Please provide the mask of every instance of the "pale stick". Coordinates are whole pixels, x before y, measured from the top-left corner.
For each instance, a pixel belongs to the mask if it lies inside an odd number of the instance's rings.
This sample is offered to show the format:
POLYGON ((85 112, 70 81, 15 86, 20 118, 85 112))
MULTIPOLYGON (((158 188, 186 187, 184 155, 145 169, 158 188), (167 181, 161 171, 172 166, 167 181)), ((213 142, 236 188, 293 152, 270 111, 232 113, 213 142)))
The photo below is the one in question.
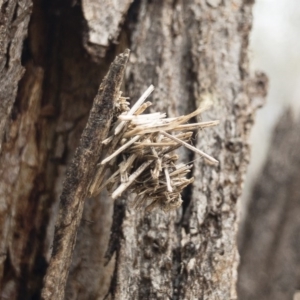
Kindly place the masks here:
POLYGON ((96 189, 93 193, 94 195, 95 193, 95 195, 100 193, 107 185, 108 184, 115 181, 117 175, 119 175, 120 171, 119 169, 111 175, 106 181, 106 182, 96 189))
POLYGON ((174 176, 179 174, 181 173, 185 173, 186 171, 186 173, 190 172, 190 169, 194 166, 192 165, 185 165, 181 167, 171 173, 170 172, 170 176, 174 176))
POLYGON ((167 168, 164 168, 165 178, 166 176, 167 189, 169 192, 173 192, 173 190, 171 184, 170 176, 167 168))
POLYGON ((107 145, 108 144, 113 140, 114 136, 110 136, 110 137, 105 139, 105 140, 102 141, 102 144, 107 145))
MULTIPOLYGON (((170 146, 174 146, 178 144, 179 143, 169 142, 161 142, 157 143, 153 142, 154 143, 149 142, 143 143, 145 142, 136 142, 134 145, 134 146, 145 147, 155 147, 170 146)), ((137 148, 139 147, 135 147, 137 148)))
POLYGON ((195 152, 196 153, 200 154, 201 156, 205 158, 209 161, 214 164, 218 164, 219 162, 215 159, 202 151, 196 148, 181 140, 171 135, 164 131, 160 131, 160 133, 173 140, 176 141, 184 146, 189 149, 195 152))
POLYGON ((137 157, 137 155, 136 154, 132 154, 126 161, 124 161, 120 164, 120 168, 119 168, 121 173, 126 172, 129 167, 132 166, 132 165, 134 161, 137 157))
MULTIPOLYGON (((124 137, 129 137, 133 135, 138 134, 141 132, 145 133, 153 133, 161 130, 168 131, 192 130, 200 128, 204 128, 218 125, 220 121, 212 121, 181 125, 182 121, 181 117, 177 117, 179 118, 175 118, 171 121, 166 123, 161 123, 161 121, 167 120, 165 119, 158 120, 158 124, 152 125, 154 124, 149 124, 139 125, 137 126, 132 130, 124 134, 124 137)), ((184 121, 184 122, 188 120, 188 119, 184 121)))
POLYGON ((137 157, 137 155, 136 154, 132 154, 128 159, 122 162, 119 166, 121 181, 123 183, 128 181, 128 174, 127 169, 131 167, 132 167, 134 161, 137 157))
POLYGON ((132 144, 137 141, 140 137, 140 135, 134 137, 122 146, 109 156, 103 160, 102 161, 100 164, 103 165, 122 152, 132 144))
POLYGON ((134 115, 138 115, 144 112, 147 108, 151 106, 153 104, 149 101, 147 102, 146 102, 140 106, 136 112, 135 111, 134 115))
POLYGON ((166 117, 166 114, 164 113, 153 113, 149 114, 145 114, 135 115, 129 116, 131 115, 120 115, 118 118, 123 121, 140 120, 146 120, 161 119, 166 117))
POLYGON ((174 128, 174 131, 185 130, 191 130, 199 128, 205 128, 215 126, 219 124, 219 123, 218 119, 217 121, 212 121, 196 123, 180 125, 178 127, 174 128))
MULTIPOLYGON (((134 114, 144 102, 147 98, 152 92, 154 90, 154 86, 152 85, 151 84, 148 88, 142 95, 138 100, 127 113, 126 115, 129 116, 134 114)), ((122 121, 116 128, 114 134, 117 135, 122 129, 126 123, 126 121, 122 121)))
POLYGON ((129 176, 128 180, 126 183, 122 183, 112 194, 112 199, 115 199, 119 197, 134 181, 153 161, 153 159, 142 164, 133 174, 129 176))

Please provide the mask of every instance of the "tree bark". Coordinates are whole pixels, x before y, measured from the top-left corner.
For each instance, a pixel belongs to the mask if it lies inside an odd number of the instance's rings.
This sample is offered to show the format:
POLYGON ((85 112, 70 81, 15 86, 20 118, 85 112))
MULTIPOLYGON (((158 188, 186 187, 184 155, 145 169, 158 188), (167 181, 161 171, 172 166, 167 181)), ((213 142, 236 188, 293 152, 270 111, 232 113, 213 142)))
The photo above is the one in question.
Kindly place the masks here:
MULTIPOLYGON (((214 7, 204 2, 179 2, 165 1, 163 5, 155 1, 148 3, 142 1, 139 7, 135 7, 136 22, 128 24, 132 28, 131 43, 133 63, 130 68, 128 89, 130 95, 136 97, 152 81, 157 87, 153 97, 156 109, 167 112, 171 117, 177 113, 184 114, 196 107, 203 97, 209 97, 214 100, 215 108, 204 117, 220 120, 221 125, 213 130, 199 134, 195 142, 197 147, 210 149, 209 153, 221 160, 217 169, 206 166, 200 160, 195 163, 193 174, 197 178, 189 194, 185 195, 183 211, 168 215, 158 212, 154 215, 144 215, 126 210, 122 228, 123 238, 119 240, 116 269, 111 293, 115 298, 182 299, 236 299, 235 290, 237 255, 235 245, 236 211, 235 205, 240 195, 242 180, 248 160, 247 136, 252 123, 253 112, 257 104, 249 98, 250 88, 246 50, 249 30, 251 25, 251 4, 239 2, 232 13, 230 2, 214 7)), ((193 154, 185 152, 184 158, 194 160, 193 154)), ((264 80, 258 79, 258 84, 264 85, 264 80)))
POLYGON ((110 128, 111 122, 114 116, 114 109, 120 94, 120 89, 129 55, 129 50, 127 50, 115 59, 99 88, 97 96, 95 98, 89 117, 73 159, 67 170, 60 201, 58 218, 56 223, 54 237, 52 256, 50 262, 44 281, 44 287, 42 293, 42 299, 64 299, 66 283, 70 266, 78 228, 81 221, 85 200, 89 194, 89 189, 95 175, 96 171, 95 167, 102 153, 103 146, 102 142, 108 135, 110 128))
POLYGON ((300 120, 294 120, 291 112, 287 111, 283 115, 276 126, 265 166, 254 184, 250 198, 246 217, 240 232, 240 243, 241 262, 239 268, 238 290, 240 299, 270 299, 274 300, 285 299, 294 299, 293 296, 299 287, 300 277, 299 267, 300 257, 300 240, 299 235, 300 221, 299 217, 300 211, 300 193, 299 189, 300 175, 300 140, 299 136, 300 128, 300 120))
MULTIPOLYGON (((102 299, 106 296, 115 299, 235 299, 236 272, 238 261, 235 238, 236 234, 236 203, 241 193, 241 186, 249 158, 248 135, 252 125, 255 110, 261 105, 265 92, 265 78, 261 75, 251 79, 248 73, 247 45, 252 19, 251 15, 252 1, 218 1, 208 0, 170 1, 125 1, 117 8, 109 5, 109 1, 84 0, 80 5, 75 1, 52 1, 34 0, 29 35, 23 46, 22 63, 26 71, 19 85, 17 98, 12 96, 13 114, 5 114, 10 121, 7 138, 3 145, 0 177, 3 208, 0 212, 1 227, 1 297, 12 299, 33 299, 40 297, 43 277, 46 272, 52 250, 54 225, 65 172, 77 146, 99 85, 116 55, 129 47, 132 51, 122 90, 134 102, 151 83, 157 87, 152 97, 154 111, 167 112, 169 116, 186 114, 194 110, 204 98, 210 98, 214 104, 213 109, 203 115, 203 119, 220 119, 219 127, 195 134, 194 144, 218 159, 220 163, 218 167, 207 166, 187 150, 181 150, 181 158, 185 161, 195 160, 193 172, 195 183, 183 194, 184 206, 176 212, 168 213, 157 211, 148 214, 128 208, 129 197, 122 197, 113 203, 104 192, 98 199, 88 199, 85 203, 66 288, 66 299, 102 299), (90 14, 97 5, 97 13, 90 14), (103 13, 97 14, 105 6, 103 13)), ((10 81, 16 88, 18 80, 10 81)))
POLYGON ((21 57, 23 43, 24 39, 27 34, 27 30, 31 9, 31 0, 12 0, 6 1, 2 0, 0 3, 1 10, 0 15, 1 24, 0 29, 0 97, 1 101, 0 106, 0 151, 1 153, 3 139, 5 134, 5 130, 16 96, 18 83, 24 73, 24 69, 21 65, 20 61, 21 57))

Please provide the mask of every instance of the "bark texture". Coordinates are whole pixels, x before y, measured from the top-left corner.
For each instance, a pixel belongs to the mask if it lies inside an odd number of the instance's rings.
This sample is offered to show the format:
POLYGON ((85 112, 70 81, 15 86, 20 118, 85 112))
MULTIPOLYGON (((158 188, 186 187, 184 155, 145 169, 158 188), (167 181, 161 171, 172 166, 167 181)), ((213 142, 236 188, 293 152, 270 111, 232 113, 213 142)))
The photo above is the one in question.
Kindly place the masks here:
MULTIPOLYGON (((1 225, 0 229, 1 261, 1 298, 6 299, 38 299, 41 293, 43 277, 47 268, 52 249, 54 226, 57 214, 58 203, 67 166, 72 158, 88 116, 93 101, 100 83, 107 71, 111 61, 119 50, 113 48, 102 62, 94 63, 84 49, 82 39, 83 28, 81 8, 66 1, 38 1, 33 2, 33 11, 29 26, 29 35, 23 44, 22 61, 26 71, 20 83, 17 97, 11 114, 7 116, 10 120, 7 137, 0 159, 1 209, 0 215, 1 225)), ((103 225, 111 223, 111 210, 105 200, 91 211, 93 215, 102 215, 102 218, 90 217, 84 211, 84 225, 92 227, 90 219, 98 221, 96 233, 110 230, 103 225)), ((96 257, 103 248, 96 247, 96 257)), ((11 83, 17 86, 18 82, 12 80, 11 83)), ((21 61, 21 51, 17 60, 21 61)))
POLYGON ((24 38, 26 37, 28 24, 31 12, 31 0, 0 0, 0 18, 1 22, 0 27, 0 104, 0 153, 2 149, 2 144, 6 126, 14 103, 16 98, 18 83, 24 73, 24 69, 21 65, 21 55, 24 38))
MULTIPOLYGON (((193 172, 197 180, 184 197, 183 211, 167 214, 158 211, 153 214, 146 215, 127 209, 122 226, 122 234, 117 249, 117 259, 113 284, 111 288, 112 297, 116 299, 235 299, 236 268, 238 262, 235 239, 236 231, 236 203, 241 193, 241 186, 249 158, 248 136, 253 120, 253 114, 257 106, 261 104, 261 98, 255 96, 251 93, 261 86, 258 96, 264 94, 265 78, 258 75, 257 80, 251 81, 248 74, 248 61, 247 54, 248 36, 251 25, 251 3, 243 1, 210 3, 203 1, 142 1, 133 5, 129 22, 130 34, 131 62, 128 77, 128 93, 135 98, 152 82, 156 87, 153 98, 156 110, 166 111, 169 115, 184 114, 193 110, 203 98, 208 97, 213 100, 215 107, 202 118, 220 119, 221 125, 212 130, 198 133, 195 137, 195 145, 205 150, 221 162, 217 168, 205 165, 201 160, 196 160, 193 172)), ((190 152, 184 152, 183 159, 197 159, 190 152)))
POLYGON ((95 60, 105 56, 107 50, 112 42, 117 43, 119 34, 126 15, 130 5, 134 0, 119 0, 115 1, 105 0, 82 0, 82 8, 86 24, 86 30, 84 44, 87 50, 95 60))
POLYGON ((116 103, 120 95, 120 89, 129 55, 128 50, 116 57, 106 76, 100 86, 91 109, 90 115, 71 163, 67 170, 60 201, 58 216, 55 228, 53 248, 51 259, 44 281, 44 286, 42 294, 42 299, 64 299, 65 287, 69 271, 78 228, 81 221, 85 200, 89 194, 89 188, 95 175, 96 168, 95 167, 102 153, 103 146, 102 142, 108 135, 113 117, 114 109, 116 103))
POLYGON ((299 235, 300 225, 300 192, 299 188, 300 176, 300 139, 299 135, 300 129, 300 120, 294 120, 291 112, 286 112, 279 121, 274 132, 267 160, 262 172, 256 181, 253 187, 245 221, 239 234, 239 239, 241 258, 239 269, 238 294, 240 299, 270 299, 274 300, 285 299, 294 299, 293 296, 299 287, 300 273, 300 239, 299 235))
MULTIPOLYGON (((65 172, 77 146, 99 85, 116 55, 129 47, 132 51, 122 90, 134 102, 152 82, 156 87, 153 97, 154 110, 166 112, 171 116, 188 113, 194 110, 204 98, 210 98, 214 103, 213 109, 202 116, 204 120, 219 119, 221 124, 216 128, 195 134, 195 145, 219 159, 219 167, 209 167, 187 150, 180 151, 184 161, 196 160, 193 171, 196 181, 183 195, 184 203, 182 209, 168 214, 158 211, 147 214, 131 210, 127 205, 130 197, 123 197, 113 203, 105 193, 97 199, 89 199, 85 202, 66 289, 66 299, 101 299, 105 297, 115 299, 235 299, 236 268, 238 263, 235 238, 236 232, 236 203, 241 193, 241 185, 249 158, 248 137, 256 108, 261 105, 265 92, 265 77, 261 75, 251 79, 248 73, 247 45, 252 19, 251 15, 252 1, 179 0, 175 1, 116 1, 120 6, 109 5, 110 1, 60 1, 34 0, 28 38, 23 45, 22 63, 26 71, 20 83, 17 97, 11 97, 11 104, 16 99, 11 115, 8 110, 4 116, 10 121, 0 160, 1 205, 0 218, 1 250, 0 273, 1 297, 11 299, 38 299, 41 295, 42 279, 46 272, 52 250, 54 225, 65 172), (114 22, 107 22, 112 16, 114 22), (118 36, 118 44, 113 43, 118 36)), ((16 91, 18 79, 9 81, 16 91)), ((17 59, 22 59, 20 49, 17 59)), ((7 76, 1 73, 1 80, 7 76)), ((5 3, 16 3, 11 0, 5 3)))

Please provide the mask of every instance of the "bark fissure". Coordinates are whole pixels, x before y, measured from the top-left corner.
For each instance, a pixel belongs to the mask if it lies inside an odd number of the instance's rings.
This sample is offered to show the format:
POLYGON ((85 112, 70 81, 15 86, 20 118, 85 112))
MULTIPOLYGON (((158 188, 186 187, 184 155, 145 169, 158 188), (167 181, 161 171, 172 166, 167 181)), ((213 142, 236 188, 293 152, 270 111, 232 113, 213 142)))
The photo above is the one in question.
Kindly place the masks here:
MULTIPOLYGON (((0 210, 1 246, 0 268, 2 276, 2 297, 12 299, 20 297, 20 285, 23 298, 39 297, 42 278, 50 258, 54 225, 65 172, 77 146, 100 82, 114 57, 126 48, 132 50, 122 90, 134 102, 151 83, 155 85, 154 95, 149 98, 155 105, 149 110, 165 112, 171 117, 191 113, 207 97, 215 103, 213 109, 202 115, 202 121, 218 119, 222 122, 216 129, 195 133, 194 146, 209 153, 220 161, 220 167, 205 166, 201 160, 195 160, 192 175, 197 178, 192 187, 184 192, 184 209, 166 214, 158 210, 148 214, 130 209, 130 196, 117 200, 113 219, 113 202, 105 191, 96 199, 86 199, 84 207, 74 205, 74 209, 83 209, 83 219, 89 221, 80 223, 76 240, 69 242, 75 246, 66 288, 65 299, 101 299, 105 296, 117 299, 226 299, 235 298, 235 287, 237 259, 235 243, 236 203, 240 195, 243 176, 249 159, 248 134, 253 122, 253 115, 265 94, 265 79, 260 75, 253 79, 249 77, 247 51, 249 31, 251 27, 251 1, 238 0, 234 2, 205 0, 125 1, 113 24, 107 22, 117 9, 104 0, 60 1, 34 0, 32 17, 22 56, 21 51, 27 28, 30 9, 30 0, 8 0, 1 4, 4 28, 0 26, 0 64, 1 68, 0 95, 5 101, 0 103, 0 138, 4 135, 4 122, 10 126, 0 159, 0 194, 4 210, 0 210), (16 100, 17 83, 22 74, 21 59, 26 71, 16 100), (92 35, 105 40, 104 44, 92 39, 92 35), (9 117, 12 104, 16 99, 12 118, 9 117), (105 4, 93 14, 93 7, 98 7, 105 4), (108 10, 101 13, 103 6, 108 10), (110 18, 100 20, 104 15, 110 18)), ((61 230, 68 230, 77 215, 64 213, 60 217, 67 217, 61 230)), ((189 151, 179 150, 184 163, 194 159, 189 151)), ((56 245, 53 253, 59 253, 56 245)))
MULTIPOLYGON (((224 3, 216 9, 202 3, 165 1, 162 5, 155 1, 150 2, 141 1, 137 21, 131 24, 132 33, 131 46, 135 63, 130 69, 130 76, 134 81, 134 85, 129 84, 129 90, 133 95, 144 88, 151 76, 157 79, 157 87, 153 97, 156 107, 172 116, 172 110, 188 110, 207 97, 213 99, 215 107, 212 113, 207 113, 206 117, 217 116, 223 120, 225 126, 204 134, 200 132, 197 138, 197 147, 202 148, 207 143, 213 145, 216 157, 221 157, 220 167, 211 169, 199 163, 195 163, 194 174, 200 179, 194 184, 191 204, 184 217, 188 225, 183 224, 181 213, 177 216, 173 215, 160 216, 158 211, 145 226, 143 217, 138 215, 134 219, 129 212, 124 219, 134 225, 140 219, 136 240, 144 241, 140 250, 136 250, 140 258, 133 268, 141 271, 142 284, 139 294, 144 296, 143 291, 147 290, 149 298, 161 299, 166 294, 176 296, 180 299, 197 297, 203 288, 203 299, 235 297, 234 292, 235 280, 233 270, 236 265, 235 234, 236 221, 235 212, 236 201, 240 195, 240 187, 248 160, 247 139, 249 132, 246 125, 252 122, 255 105, 244 114, 240 111, 252 101, 248 96, 249 82, 246 48, 251 19, 249 16, 251 7, 242 2, 236 3, 236 15, 229 15, 230 7, 224 3), (144 240, 144 236, 159 234, 163 227, 166 233, 165 240, 172 236, 173 245, 158 254, 150 246, 154 241, 144 240), (185 258, 185 245, 193 242, 197 255, 185 258), (170 257, 174 265, 173 271, 164 272, 161 267, 170 257), (177 77, 177 68, 183 66, 186 73, 177 77), (152 22, 151 30, 147 32, 147 20, 150 14, 152 22), (155 52, 151 52, 150 43, 159 44, 155 52), (242 28, 242 34, 238 38, 240 22, 244 22, 242 28), (231 143, 233 151, 227 151, 226 143, 231 143), (191 64, 186 60, 185 53, 190 53, 191 64), (164 278, 172 278, 171 285, 165 282, 164 278), (210 19, 218 18, 218 22, 211 24, 210 19), (181 85, 180 78, 185 82, 186 86, 181 85), (228 280, 233 284, 228 288, 228 280), (225 34, 228 38, 219 38, 225 34), (245 70, 242 75, 239 70, 245 70), (183 226, 188 229, 182 231, 183 226), (228 61, 226 66, 222 63, 228 61), (229 66, 233 66, 230 72, 229 66)), ((128 277, 119 269, 120 279, 118 289, 127 295, 124 281, 129 283, 128 277)), ((129 252, 119 259, 119 264, 124 258, 128 262, 131 256, 129 252)), ((128 249, 124 240, 120 251, 128 249)), ((126 228, 124 234, 126 240, 126 228)))
MULTIPOLYGON (((20 88, 15 103, 9 132, 4 145, 4 152, 1 158, 1 200, 4 204, 5 210, 1 211, 1 247, 3 254, 0 265, 2 278, 1 282, 2 298, 16 299, 20 294, 25 300, 40 294, 43 277, 52 248, 53 221, 56 217, 56 208, 60 191, 61 182, 65 172, 65 165, 69 163, 86 121, 88 112, 100 82, 107 70, 110 62, 115 56, 113 48, 108 58, 96 65, 86 54, 82 45, 82 14, 79 6, 71 8, 66 3, 42 1, 36 0, 34 3, 28 38, 23 49, 22 62, 26 68, 26 73, 20 84, 20 88), (23 286, 21 294, 19 287, 23 286)), ((23 22, 19 16, 15 21, 17 33, 22 29, 23 22)), ((13 77, 7 78, 15 86, 19 81, 13 77)), ((23 36, 18 35, 21 45, 23 44, 23 36)), ((109 214, 105 214, 102 220, 109 219, 109 214)), ((11 56, 18 63, 21 58, 21 52, 18 60, 11 56)))

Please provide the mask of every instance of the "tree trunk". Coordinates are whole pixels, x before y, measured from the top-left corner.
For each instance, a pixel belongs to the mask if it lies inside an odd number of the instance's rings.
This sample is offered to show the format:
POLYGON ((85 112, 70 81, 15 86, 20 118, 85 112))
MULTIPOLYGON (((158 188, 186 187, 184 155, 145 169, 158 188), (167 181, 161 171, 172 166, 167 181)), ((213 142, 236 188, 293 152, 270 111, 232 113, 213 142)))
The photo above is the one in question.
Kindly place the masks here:
POLYGON ((19 0, 5 1, 1 0, 0 5, 1 9, 0 16, 1 23, 0 34, 0 97, 1 101, 0 108, 0 153, 2 149, 2 143, 5 133, 6 126, 9 119, 16 96, 18 83, 24 73, 24 69, 21 65, 20 61, 23 43, 27 30, 30 15, 31 5, 31 0, 19 0))
POLYGON ((299 152, 300 146, 300 121, 293 120, 292 112, 286 112, 280 119, 275 129, 268 157, 262 172, 254 184, 249 202, 248 212, 240 232, 240 245, 241 261, 239 269, 239 280, 238 284, 239 298, 247 300, 254 299, 276 300, 283 299, 292 300, 296 291, 299 287, 300 277, 299 267, 300 257, 300 240, 299 235, 300 221, 299 217, 300 211, 300 192, 299 188, 300 176, 300 156, 299 152))
MULTIPOLYGON (((167 112, 169 116, 186 114, 194 110, 203 99, 210 98, 214 104, 213 109, 203 115, 203 119, 220 119, 220 126, 196 134, 194 144, 218 159, 220 163, 218 167, 208 166, 187 150, 181 150, 181 159, 186 162, 195 160, 193 174, 196 180, 184 193, 182 209, 169 213, 158 211, 147 213, 130 209, 127 204, 129 199, 123 197, 114 202, 104 193, 99 198, 86 200, 65 292, 65 299, 103 299, 106 295, 114 299, 234 299, 238 257, 236 249, 236 203, 241 193, 241 186, 249 158, 248 136, 256 108, 261 105, 265 92, 265 77, 261 75, 251 79, 248 73, 247 49, 251 18, 252 1, 191 0, 187 1, 114 1, 115 6, 105 0, 83 0, 80 6, 77 1, 58 1, 34 0, 28 36, 22 47, 29 14, 29 2, 18 0, 18 9, 11 19, 25 11, 16 26, 22 33, 16 36, 19 51, 3 54, 19 66, 20 59, 26 71, 19 85, 17 96, 16 89, 20 75, 10 78, 8 66, 1 74, 0 82, 5 81, 12 91, 2 95, 1 103, 9 103, 2 112, 6 119, 7 136, 4 140, 0 159, 1 231, 1 249, 0 272, 1 294, 3 299, 37 299, 41 296, 42 282, 51 256, 54 226, 66 168, 73 156, 100 83, 115 56, 127 48, 132 49, 122 91, 134 102, 152 82, 156 88, 152 98, 154 111, 167 112)), ((13 45, 15 35, 0 32, 0 38, 13 45)), ((5 12, 5 7, 15 6, 17 1, 9 0, 1 4, 1 13, 5 12)), ((7 30, 13 28, 11 21, 5 25, 7 30)))

